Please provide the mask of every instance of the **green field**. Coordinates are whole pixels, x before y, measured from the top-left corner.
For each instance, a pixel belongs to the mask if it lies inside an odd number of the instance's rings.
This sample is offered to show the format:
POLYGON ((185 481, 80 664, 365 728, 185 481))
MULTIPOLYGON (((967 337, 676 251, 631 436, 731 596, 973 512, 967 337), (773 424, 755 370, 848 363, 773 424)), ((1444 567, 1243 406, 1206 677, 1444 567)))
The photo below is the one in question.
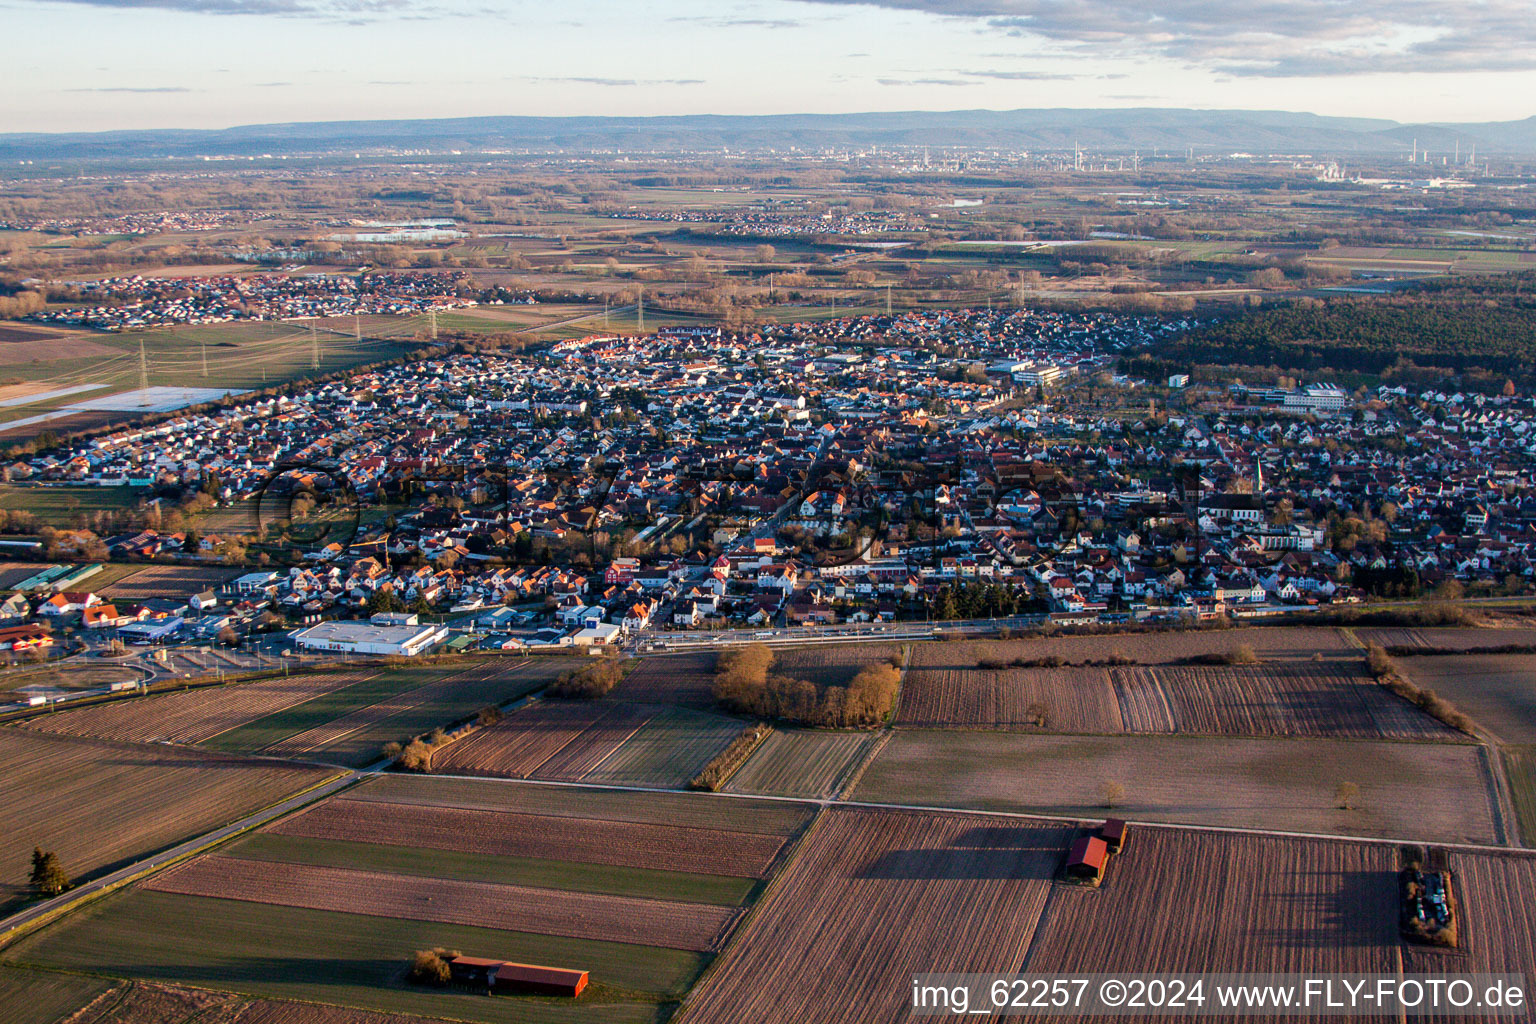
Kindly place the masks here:
POLYGON ((725 799, 701 793, 644 793, 565 786, 511 784, 497 781, 397 774, 377 776, 348 792, 349 799, 369 799, 533 814, 596 818, 773 835, 792 835, 808 824, 816 808, 811 804, 743 799, 725 799))
POLYGON ((4 950, 7 961, 200 986, 243 993, 496 1024, 558 1024, 593 1021, 626 1024, 660 1019, 669 1001, 679 998, 704 967, 701 955, 652 947, 576 939, 133 890, 107 897, 4 950), (591 972, 592 984, 578 1004, 555 999, 499 997, 407 986, 403 973, 413 950, 441 946, 472 954, 540 964, 579 966, 591 972))
POLYGON ((5 1024, 53 1024, 84 1005, 111 987, 111 982, 95 977, 46 971, 0 966, 0 1009, 4 1010, 5 1024))
MULTIPOLYGON (((10 512, 28 512, 34 514, 46 525, 69 528, 77 514, 135 508, 149 493, 148 488, 73 486, 28 487, 12 485, 0 485, 0 508, 10 512)), ((94 577, 89 583, 98 586, 94 577)))
POLYGON ((739 720, 703 712, 667 707, 652 718, 603 761, 599 768, 585 777, 591 781, 677 788, 685 786, 743 730, 743 723, 739 720))
POLYGON ((380 748, 387 742, 407 739, 474 714, 484 706, 511 701, 546 684, 567 666, 559 659, 535 659, 526 665, 501 669, 492 662, 450 661, 387 668, 366 680, 330 692, 223 733, 205 745, 226 752, 253 753, 353 713, 389 701, 400 705, 395 709, 381 709, 376 717, 312 752, 332 762, 359 767, 378 759, 380 748), (407 695, 414 690, 466 673, 467 677, 446 696, 411 706, 407 695))
MULTIPOLYGON (((338 322, 335 329, 344 333, 317 331, 313 339, 305 323, 246 322, 206 326, 190 326, 117 333, 61 329, 55 345, 59 358, 45 356, 0 363, 0 375, 45 384, 50 391, 91 384, 95 390, 0 408, 0 422, 8 422, 140 387, 140 345, 144 352, 143 377, 150 386, 178 386, 238 392, 272 386, 294 379, 338 372, 357 365, 397 358, 421 346, 413 338, 422 327, 411 317, 394 318, 364 318, 364 339, 351 338, 352 318, 338 322)), ((103 422, 132 420, 132 411, 92 414, 103 422)), ((45 421, 31 426, 33 434, 49 428, 45 421)))
POLYGON ((732 906, 744 904, 756 885, 752 879, 530 858, 519 858, 309 838, 261 832, 252 834, 229 849, 229 854, 248 859, 325 866, 453 879, 732 906))
POLYGON ((1536 845, 1536 746, 1511 746, 1503 748, 1504 763, 1521 834, 1527 846, 1536 845))
POLYGON ((381 746, 392 741, 403 741, 471 716, 487 706, 497 706, 519 698, 548 684, 569 666, 562 658, 534 658, 529 664, 513 667, 510 659, 500 659, 501 663, 480 661, 478 670, 471 668, 476 662, 450 662, 421 669, 407 668, 389 670, 389 674, 400 673, 415 679, 415 686, 425 686, 463 673, 466 677, 453 686, 451 693, 418 705, 401 709, 323 747, 318 752, 325 760, 354 767, 361 767, 377 760, 381 746))
POLYGON ((874 739, 875 734, 778 730, 767 738, 730 780, 725 790, 735 793, 756 793, 817 798, 833 796, 874 739))
POLYGON ((255 752, 303 731, 324 724, 352 711, 368 706, 421 685, 421 679, 415 670, 396 669, 383 672, 366 680, 326 693, 307 701, 222 733, 205 744, 208 748, 237 753, 255 752))

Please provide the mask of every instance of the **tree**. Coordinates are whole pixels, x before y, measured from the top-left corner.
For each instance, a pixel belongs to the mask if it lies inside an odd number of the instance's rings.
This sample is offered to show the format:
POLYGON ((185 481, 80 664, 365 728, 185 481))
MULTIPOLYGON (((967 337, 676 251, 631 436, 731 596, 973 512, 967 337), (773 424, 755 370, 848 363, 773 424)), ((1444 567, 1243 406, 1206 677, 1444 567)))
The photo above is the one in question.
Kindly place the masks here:
POLYGON ((30 881, 32 888, 37 894, 47 897, 56 896, 71 888, 72 884, 62 867, 56 854, 52 851, 45 851, 40 848, 34 848, 30 881))
POLYGON ((1335 800, 1337 808, 1341 810, 1351 810, 1355 808, 1360 792, 1359 786, 1353 782, 1342 781, 1337 784, 1335 791, 1335 800))
POLYGON ((1103 799, 1103 807, 1113 809, 1125 799, 1126 793, 1125 787, 1116 780, 1105 780, 1101 786, 1101 795, 1103 799))

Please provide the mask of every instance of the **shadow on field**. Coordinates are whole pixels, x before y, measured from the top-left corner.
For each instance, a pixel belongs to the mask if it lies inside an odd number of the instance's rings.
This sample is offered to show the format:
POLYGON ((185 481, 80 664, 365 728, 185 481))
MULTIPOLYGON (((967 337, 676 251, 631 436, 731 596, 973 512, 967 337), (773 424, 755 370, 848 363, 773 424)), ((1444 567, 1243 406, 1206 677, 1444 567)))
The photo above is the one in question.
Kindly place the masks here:
POLYGON ((1038 845, 1025 848, 984 850, 968 849, 923 849, 887 851, 864 868, 857 877, 864 879, 914 880, 1051 879, 1061 851, 1057 846, 1038 845), (1051 851, 1052 857, 1037 856, 1043 850, 1051 851))
POLYGON ((103 971, 128 977, 193 984, 233 984, 241 982, 266 983, 276 981, 314 986, 332 986, 405 987, 406 959, 359 958, 353 959, 293 956, 240 957, 220 957, 216 969, 205 963, 180 964, 159 960, 149 964, 114 963, 100 966, 103 971))
POLYGON ((1373 948, 1390 947, 1396 943, 1396 875, 1389 871, 1356 871, 1338 875, 1322 873, 1337 879, 1337 887, 1321 892, 1275 894, 1270 898, 1281 906, 1275 912, 1275 919, 1290 922, 1308 921, 1313 927, 1300 927, 1290 924, 1273 934, 1274 940, 1288 948, 1373 948))

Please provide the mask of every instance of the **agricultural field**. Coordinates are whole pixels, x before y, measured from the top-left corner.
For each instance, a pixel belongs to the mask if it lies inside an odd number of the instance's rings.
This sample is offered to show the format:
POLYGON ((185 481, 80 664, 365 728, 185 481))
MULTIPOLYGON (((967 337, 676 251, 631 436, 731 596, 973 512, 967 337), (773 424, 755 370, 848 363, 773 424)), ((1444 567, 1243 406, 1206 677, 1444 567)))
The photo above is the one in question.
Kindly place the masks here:
MULTIPOLYGON (((1404 970, 1410 973, 1439 973, 1447 970, 1490 973, 1501 972, 1525 973, 1527 980, 1536 976, 1536 907, 1529 896, 1536 885, 1536 857, 1526 853, 1487 853, 1457 850, 1436 851, 1454 875, 1457 899, 1462 918, 1458 929, 1463 952, 1451 956, 1435 951, 1405 946, 1404 970)), ((1529 1021, 1529 1004, 1517 1012, 1483 1013, 1478 1019, 1505 1021, 1529 1021)), ((1424 1015, 1423 1020, 1452 1020, 1448 1015, 1424 1015)))
POLYGON ((887 663, 901 655, 901 645, 897 644, 837 644, 785 649, 774 648, 773 673, 811 682, 820 690, 832 686, 844 686, 863 669, 876 664, 887 663))
POLYGON ((1251 739, 1155 736, 1123 737, 1032 735, 977 732, 925 732, 900 730, 868 767, 853 795, 859 800, 1092 818, 1106 814, 1105 784, 1117 783, 1125 793, 1114 801, 1115 813, 1131 819, 1313 833, 1416 838, 1433 841, 1485 843, 1502 841, 1483 749, 1474 745, 1352 741, 1328 739, 1251 739), (1338 809, 1335 789, 1345 781, 1359 787, 1353 810, 1338 809))
POLYGON ((573 893, 552 889, 315 865, 276 864, 268 861, 209 855, 181 864, 150 879, 144 887, 154 891, 389 918, 398 917, 583 939, 597 939, 703 952, 715 949, 735 918, 735 911, 724 907, 595 893, 573 893))
POLYGON ((758 885, 757 880, 738 876, 680 872, 659 868, 588 864, 573 860, 502 856, 340 840, 313 839, 260 831, 241 838, 226 849, 232 856, 292 865, 313 865, 476 882, 489 882, 538 888, 735 907, 744 903, 758 885))
POLYGON ((202 743, 251 721, 303 703, 327 693, 365 681, 375 673, 371 672, 325 672, 289 675, 247 683, 208 687, 124 699, 32 718, 23 723, 23 728, 44 732, 136 742, 166 742, 191 745, 202 743))
MULTIPOLYGON (((676 793, 635 793, 395 774, 370 781, 93 904, 5 950, 9 961, 216 989, 266 1000, 297 1000, 492 1024, 663 1021, 699 974, 780 861, 785 844, 812 818, 810 806, 676 793), (578 966, 591 971, 592 985, 578 1003, 412 988, 403 978, 411 951, 436 946, 526 962, 578 966)), ((256 1003, 231 1016, 228 1024, 407 1024, 322 1008, 256 1003)))
POLYGON ((480 730, 433 753, 432 770, 446 774, 484 775, 492 777, 579 780, 592 771, 647 723, 658 708, 608 702, 553 700, 535 702, 494 725, 480 730))
POLYGON ((0 761, 6 764, 7 799, 0 807, 0 908, 12 906, 23 897, 34 845, 55 851, 68 874, 80 880, 228 823, 325 780, 330 774, 320 769, 206 754, 167 747, 134 745, 0 728, 0 761))
POLYGON ((0 561, 0 591, 10 591, 15 589, 16 585, 31 577, 44 568, 44 564, 28 562, 12 562, 0 561))
POLYGON ((413 1015, 409 1016, 308 1003, 283 1002, 259 999, 243 1002, 237 1014, 229 1020, 227 1024, 447 1024, 442 1022, 413 1015))
POLYGON ((550 682, 564 667, 559 659, 509 659, 491 658, 390 668, 368 678, 250 722, 218 736, 211 745, 219 749, 276 756, 315 759, 356 767, 378 761, 384 743, 403 740, 473 715, 478 709, 511 701, 550 682))
POLYGON ((564 857, 581 862, 644 868, 666 863, 671 870, 741 877, 762 877, 783 845, 783 837, 725 832, 699 828, 550 815, 430 806, 344 798, 333 800, 272 826, 274 834, 319 839, 375 843, 487 855, 546 859, 564 857))
MULTIPOLYGON (((697 977, 703 963, 700 953, 400 918, 385 918, 159 892, 132 887, 91 903, 51 926, 3 950, 8 961, 233 992, 269 999, 335 1004, 383 1013, 408 1014, 490 1024, 654 1024, 697 977), (592 973, 592 985, 578 1004, 532 998, 492 998, 462 989, 422 989, 409 985, 404 977, 411 951, 437 947, 531 963, 580 965, 592 973)), ((307 1009, 300 1015, 271 1013, 257 1020, 349 1022, 345 1016, 310 1016, 307 1009)))
POLYGON ((1470 717, 1502 743, 1522 745, 1536 744, 1536 654, 1473 654, 1453 656, 1398 657, 1398 669, 1420 688, 1431 690, 1470 717))
POLYGON ((1486 628, 1460 627, 1407 627, 1383 628, 1360 628, 1353 631, 1363 643, 1373 643, 1388 649, 1398 648, 1428 651, 1465 651, 1469 652, 1506 647, 1536 647, 1536 629, 1520 627, 1486 628))
POLYGON ((708 710, 716 706, 712 691, 717 654, 713 651, 700 651, 681 654, 643 657, 610 694, 614 698, 648 703, 665 704, 708 710))
POLYGON ((1255 666, 1165 665, 1143 667, 981 668, 908 668, 898 721, 909 726, 1028 729, 1050 732, 1102 734, 1179 733, 1216 735, 1291 736, 1455 741, 1464 737, 1381 687, 1353 662, 1329 660, 1281 662, 1255 666))
POLYGON ((1397 973, 1396 850, 1386 845, 1133 827, 1123 854, 1111 860, 1103 883, 1097 890, 1066 885, 1054 888, 1023 971, 1032 973, 1133 971, 1158 972, 1397 973))
POLYGON ((137 415, 134 397, 124 394, 140 387, 139 351, 142 344, 149 386, 206 389, 214 395, 243 392, 314 374, 317 356, 320 373, 331 373, 361 364, 396 358, 419 347, 411 337, 419 327, 414 318, 383 318, 373 337, 353 339, 351 317, 342 319, 341 333, 321 332, 313 339, 307 327, 281 322, 240 322, 215 325, 182 326, 120 333, 52 329, 35 341, 14 342, 0 347, 0 363, 7 375, 46 384, 49 390, 33 402, 0 409, 0 419, 21 422, 10 436, 23 438, 48 428, 61 431, 133 420, 137 415), (76 405, 115 395, 117 409, 75 410, 76 405))
POLYGON ((233 568, 172 565, 156 565, 142 568, 102 589, 100 595, 109 600, 140 601, 157 597, 179 600, 186 600, 198 593, 217 588, 240 574, 242 570, 233 568))
POLYGON ((1174 663, 1185 659, 1223 655, 1243 646, 1251 648, 1263 663, 1309 660, 1319 654, 1325 659, 1358 659, 1361 652, 1333 627, 1284 627, 1169 630, 1101 635, 1032 636, 1013 640, 967 640, 915 644, 910 667, 969 669, 984 661, 1008 662, 1014 659, 1060 658, 1068 665, 1122 658, 1130 664, 1149 665, 1174 663))
POLYGON ((798 833, 808 822, 813 808, 801 803, 719 798, 697 793, 644 793, 574 787, 517 786, 479 780, 393 774, 380 776, 348 792, 348 799, 409 805, 593 819, 651 825, 675 824, 705 830, 783 837, 798 833))
POLYGON ((62 528, 74 525, 76 516, 98 511, 114 511, 133 508, 149 494, 148 488, 84 486, 51 486, 47 487, 0 485, 0 508, 8 512, 30 512, 43 524, 62 528))
POLYGON ((0 1008, 4 1008, 7 1024, 55 1024, 109 990, 111 983, 103 979, 73 974, 0 966, 0 1008))
POLYGON ((771 733, 731 778, 724 791, 734 793, 755 793, 813 798, 826 798, 836 795, 876 740, 875 734, 781 729, 771 733))
POLYGON ((232 1000, 229 995, 201 989, 190 989, 137 981, 130 981, 115 986, 68 1020, 66 1024, 191 1024, 229 1006, 232 1000))
POLYGON ((1521 833, 1527 845, 1536 845, 1536 745, 1508 746, 1503 748, 1502 755, 1516 815, 1521 833))
POLYGON ((589 781, 680 789, 696 776, 743 731, 743 722, 739 719, 681 708, 662 708, 583 778, 589 781))
POLYGON ((1001 825, 984 817, 833 807, 817 821, 791 865, 692 996, 678 1019, 685 1024, 777 1024, 782 1021, 815 1021, 820 1024, 908 1020, 911 977, 914 973, 1010 970, 1022 962, 1051 891, 1051 882, 1075 829, 1039 823, 1001 825))

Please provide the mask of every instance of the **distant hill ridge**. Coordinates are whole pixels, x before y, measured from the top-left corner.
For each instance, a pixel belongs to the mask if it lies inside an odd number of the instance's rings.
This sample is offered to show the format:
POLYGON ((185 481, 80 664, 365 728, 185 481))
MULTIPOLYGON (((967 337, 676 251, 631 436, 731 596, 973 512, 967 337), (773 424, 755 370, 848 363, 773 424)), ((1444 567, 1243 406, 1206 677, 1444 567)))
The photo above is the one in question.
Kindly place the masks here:
POLYGON ((1464 157, 1474 145, 1481 155, 1536 155, 1536 117, 1506 122, 1408 125, 1387 120, 1323 116, 1296 112, 1159 108, 1095 109, 1060 108, 1001 111, 902 112, 739 116, 703 115, 645 117, 488 117, 251 125, 219 130, 137 130, 94 133, 0 134, 0 160, 115 159, 210 156, 313 155, 407 149, 479 151, 496 149, 670 151, 721 149, 741 150, 851 148, 878 146, 992 147, 1025 150, 1070 150, 1075 143, 1094 151, 1226 152, 1297 153, 1342 157, 1409 153, 1414 143, 1439 155, 1459 146, 1464 157))

